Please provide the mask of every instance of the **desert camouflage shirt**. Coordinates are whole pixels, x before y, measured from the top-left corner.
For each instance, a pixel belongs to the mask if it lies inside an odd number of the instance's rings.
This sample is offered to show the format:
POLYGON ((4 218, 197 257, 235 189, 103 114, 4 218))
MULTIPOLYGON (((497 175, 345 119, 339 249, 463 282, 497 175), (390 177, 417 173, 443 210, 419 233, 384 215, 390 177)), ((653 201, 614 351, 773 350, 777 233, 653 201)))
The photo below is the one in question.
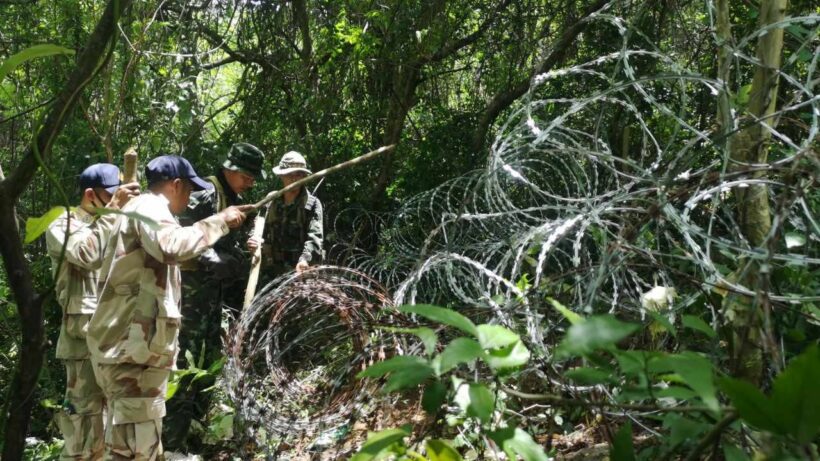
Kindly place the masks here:
POLYGON ((116 215, 106 215, 96 221, 92 214, 79 207, 69 212, 65 212, 52 223, 46 233, 46 241, 47 251, 51 259, 56 298, 62 309, 63 314, 56 355, 60 359, 85 359, 90 356, 86 344, 86 334, 90 317, 96 309, 99 270, 101 263, 103 246, 107 238, 107 234, 116 219, 116 215), (64 243, 65 251, 60 262, 64 243))
POLYGON ((222 216, 212 216, 183 228, 171 213, 168 201, 164 196, 148 192, 130 201, 122 210, 127 213, 133 213, 141 218, 120 216, 114 224, 102 264, 101 272, 106 280, 100 292, 98 307, 92 318, 88 334, 88 345, 94 360, 100 363, 131 363, 160 368, 173 368, 176 362, 178 334, 181 316, 180 312, 181 284, 178 263, 198 256, 228 232, 228 227, 222 216))

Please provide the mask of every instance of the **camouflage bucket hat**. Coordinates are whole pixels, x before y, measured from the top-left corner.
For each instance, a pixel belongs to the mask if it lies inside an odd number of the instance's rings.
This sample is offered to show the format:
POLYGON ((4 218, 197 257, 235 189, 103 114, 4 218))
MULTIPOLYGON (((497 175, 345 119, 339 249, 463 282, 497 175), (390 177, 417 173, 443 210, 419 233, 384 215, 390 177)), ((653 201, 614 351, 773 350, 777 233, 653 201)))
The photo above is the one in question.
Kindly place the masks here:
POLYGON ((263 168, 264 158, 263 152, 255 146, 248 143, 239 142, 232 145, 223 164, 223 168, 235 171, 240 171, 258 178, 266 179, 266 173, 263 168))
POLYGON ((273 172, 277 175, 281 176, 290 174, 296 172, 303 172, 309 175, 313 173, 307 168, 306 159, 299 153, 295 151, 290 151, 284 155, 277 166, 273 168, 273 172))

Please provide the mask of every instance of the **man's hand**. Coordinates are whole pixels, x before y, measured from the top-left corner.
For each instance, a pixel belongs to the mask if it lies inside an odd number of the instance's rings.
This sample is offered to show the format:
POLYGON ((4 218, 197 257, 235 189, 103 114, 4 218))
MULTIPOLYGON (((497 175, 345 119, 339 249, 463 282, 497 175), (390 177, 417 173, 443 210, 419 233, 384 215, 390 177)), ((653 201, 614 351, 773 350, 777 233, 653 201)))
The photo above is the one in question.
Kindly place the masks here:
POLYGON ((140 195, 140 186, 138 182, 134 182, 120 185, 113 195, 112 198, 106 206, 107 208, 120 209, 132 198, 140 195))
POLYGON ((255 237, 251 236, 247 241, 246 243, 248 251, 252 254, 259 248, 264 241, 264 239, 259 239, 258 241, 255 237))
POLYGON ((303 260, 299 260, 299 261, 295 267, 296 273, 300 273, 308 269, 309 268, 309 264, 305 261, 303 260))
POLYGON ((224 219, 230 229, 235 229, 241 226, 246 217, 246 213, 253 210, 253 205, 242 205, 238 206, 232 206, 224 209, 217 214, 224 219))

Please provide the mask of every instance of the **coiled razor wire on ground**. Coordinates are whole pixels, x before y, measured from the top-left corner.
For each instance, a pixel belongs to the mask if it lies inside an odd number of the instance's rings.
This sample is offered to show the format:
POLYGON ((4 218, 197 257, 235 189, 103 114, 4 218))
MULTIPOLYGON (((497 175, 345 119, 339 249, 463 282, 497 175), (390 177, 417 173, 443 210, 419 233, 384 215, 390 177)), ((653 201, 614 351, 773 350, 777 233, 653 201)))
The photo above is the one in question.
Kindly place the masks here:
MULTIPOLYGON (((694 105, 706 95, 715 101, 726 83, 692 72, 657 50, 634 49, 629 39, 639 34, 625 20, 600 12, 588 20, 617 27, 623 39, 618 50, 582 64, 536 76, 527 100, 510 116, 491 147, 485 167, 409 199, 399 211, 383 217, 363 213, 353 220, 355 228, 365 220, 380 225, 379 251, 375 256, 356 248, 355 242, 340 242, 332 251, 356 272, 324 267, 302 276, 286 276, 267 286, 242 317, 228 363, 228 383, 244 417, 281 436, 317 432, 361 411, 372 389, 352 378, 352 372, 374 359, 375 350, 399 344, 399 339, 373 328, 383 308, 404 303, 429 302, 452 305, 479 321, 503 323, 524 334, 535 358, 529 373, 539 380, 558 381, 548 365, 554 343, 555 315, 545 297, 552 297, 581 312, 615 312, 632 316, 647 315, 640 297, 657 285, 676 289, 671 315, 701 301, 715 289, 765 297, 779 308, 800 310, 802 304, 820 300, 820 293, 808 291, 798 282, 781 281, 778 287, 743 285, 743 273, 756 264, 770 271, 803 268, 816 280, 820 239, 817 140, 820 99, 814 92, 818 77, 817 17, 792 18, 744 37, 732 49, 735 68, 757 64, 752 51, 755 37, 774 28, 800 25, 813 30, 800 48, 814 51, 810 62, 796 63, 796 54, 785 61, 780 71, 781 107, 772 119, 769 163, 743 165, 733 160, 711 117, 696 119, 705 109, 694 105), (762 246, 753 248, 744 238, 735 219, 737 190, 765 183, 772 208, 772 229, 762 246), (313 360, 330 345, 352 340, 354 330, 369 337, 364 353, 348 352, 313 360), (607 130, 612 124, 629 125, 635 132, 625 149, 608 143, 607 130), (346 306, 356 330, 339 317, 337 306, 346 306), (555 96, 555 88, 572 88, 574 94, 555 96)), ((733 132, 760 121, 734 112, 733 132)), ((719 310, 711 306, 713 327, 725 320, 719 310)), ((336 228, 336 235, 355 235, 356 231, 336 228)), ((564 388, 581 393, 585 388, 564 388)))
POLYGON ((321 265, 300 274, 290 273, 275 279, 260 291, 249 308, 245 309, 228 339, 225 372, 228 396, 237 404, 237 411, 256 441, 270 446, 308 444, 322 433, 347 430, 351 422, 364 417, 392 401, 379 399, 374 382, 355 379, 355 374, 374 362, 412 349, 414 344, 404 344, 405 337, 397 337, 381 327, 395 325, 399 320, 389 295, 378 282, 355 270, 321 265))

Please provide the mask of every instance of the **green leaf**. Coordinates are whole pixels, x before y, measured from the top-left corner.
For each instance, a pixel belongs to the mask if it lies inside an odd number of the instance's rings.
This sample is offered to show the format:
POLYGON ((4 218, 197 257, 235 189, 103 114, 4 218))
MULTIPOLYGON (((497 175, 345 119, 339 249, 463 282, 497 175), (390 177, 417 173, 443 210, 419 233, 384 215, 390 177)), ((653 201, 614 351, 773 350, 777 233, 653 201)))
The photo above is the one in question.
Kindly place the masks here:
POLYGON ((571 326, 558 348, 557 355, 564 358, 574 356, 587 354, 595 350, 612 347, 618 342, 631 334, 638 329, 638 325, 622 322, 610 315, 589 317, 585 322, 571 326))
POLYGON ((428 363, 409 365, 401 370, 393 371, 384 386, 383 391, 387 393, 399 390, 414 388, 426 380, 434 375, 434 370, 428 363))
POLYGON ((688 315, 682 315, 682 322, 683 326, 703 333, 709 337, 714 339, 716 337, 716 333, 710 325, 700 318, 696 316, 688 315))
POLYGON ((487 351, 484 357, 485 362, 494 370, 504 370, 519 367, 527 363, 530 357, 530 352, 520 340, 515 343, 498 349, 494 349, 487 351))
POLYGON ((477 327, 477 338, 483 349, 493 349, 505 347, 520 340, 519 336, 507 328, 499 325, 482 324, 477 327))
POLYGON ((717 382, 722 391, 728 395, 733 405, 742 419, 746 422, 760 429, 777 433, 782 433, 777 423, 777 410, 771 406, 769 401, 758 388, 745 381, 731 378, 723 378, 717 382))
POLYGON ((507 454, 508 459, 513 460, 517 459, 516 455, 520 456, 524 461, 548 461, 549 459, 541 446, 533 440, 531 436, 525 431, 519 428, 506 427, 495 431, 488 432, 488 436, 507 454))
POLYGON ((29 47, 11 56, 0 65, 0 82, 12 71, 17 67, 25 62, 39 57, 43 57, 55 55, 74 55, 74 50, 51 44, 41 44, 29 47))
POLYGON ((488 423, 491 419, 495 403, 495 398, 493 394, 485 385, 478 383, 473 383, 468 385, 462 385, 458 386, 454 400, 456 404, 470 416, 478 418, 483 423, 488 423))
POLYGON ((792 360, 785 369, 776 377, 772 387, 771 408, 776 409, 781 421, 781 425, 786 432, 795 437, 800 444, 806 444, 812 441, 820 428, 820 352, 817 346, 812 345, 800 355, 792 360))
POLYGON ((581 324, 585 319, 580 315, 572 311, 556 300, 552 298, 547 298, 547 302, 548 300, 556 310, 573 325, 581 324))
MULTIPOLYGON (((47 230, 52 223, 66 212, 66 207, 54 207, 40 217, 27 218, 25 226, 25 236, 24 243, 28 244, 34 241, 47 230)), ((69 208, 73 210, 75 208, 69 208)))
POLYGON ((446 385, 441 380, 435 380, 429 385, 425 387, 422 399, 422 408, 429 414, 436 414, 445 400, 447 391, 446 385))
POLYGON ((221 356, 218 360, 214 361, 207 369, 207 373, 214 375, 218 374, 222 369, 227 360, 227 356, 221 356))
POLYGON ((469 363, 480 357, 484 356, 484 352, 479 343, 473 339, 461 337, 456 339, 449 343, 439 356, 439 368, 438 373, 439 375, 447 372, 456 367, 462 363, 469 363))
POLYGON ((413 334, 417 336, 422 342, 424 346, 426 355, 431 355, 435 352, 438 340, 438 338, 434 330, 428 327, 408 328, 404 328, 384 327, 383 329, 393 332, 413 334))
POLYGON ((405 305, 398 307, 399 312, 414 314, 427 318, 429 320, 457 328, 462 331, 477 337, 477 331, 476 327, 469 319, 453 310, 431 305, 420 304, 414 305, 405 305))
POLYGON ((715 411, 719 411, 719 403, 717 399, 715 386, 713 378, 713 367, 712 362, 703 357, 693 353, 683 353, 669 357, 672 362, 673 371, 682 377, 686 384, 693 389, 709 408, 715 411))
POLYGON ((427 458, 431 461, 459 461, 463 459, 460 454, 445 441, 441 440, 433 439, 426 442, 426 452, 427 458))
POLYGON ((636 461, 632 437, 632 430, 631 421, 627 421, 619 430, 613 439, 612 445, 610 449, 610 461, 636 461))
POLYGON ((564 372, 564 376, 574 381, 579 384, 585 385, 589 385, 607 383, 613 382, 612 373, 601 370, 595 368, 579 367, 564 372))
POLYGON ((695 440, 701 434, 711 427, 710 425, 702 422, 691 419, 675 414, 669 414, 664 419, 663 426, 670 430, 669 443, 671 447, 675 447, 688 440, 695 440))
POLYGON ((398 371, 408 367, 422 365, 427 365, 427 361, 421 357, 408 355, 404 355, 402 356, 397 356, 374 364, 357 374, 357 378, 370 377, 380 377, 388 373, 398 371))
POLYGON ((176 393, 178 391, 179 385, 179 381, 177 380, 169 380, 168 384, 167 385, 165 399, 168 400, 172 398, 176 393))
POLYGON ((411 425, 405 425, 400 428, 383 430, 375 433, 369 433, 366 441, 358 453, 351 458, 351 461, 368 461, 375 458, 395 443, 400 442, 406 437, 411 434, 411 425))

